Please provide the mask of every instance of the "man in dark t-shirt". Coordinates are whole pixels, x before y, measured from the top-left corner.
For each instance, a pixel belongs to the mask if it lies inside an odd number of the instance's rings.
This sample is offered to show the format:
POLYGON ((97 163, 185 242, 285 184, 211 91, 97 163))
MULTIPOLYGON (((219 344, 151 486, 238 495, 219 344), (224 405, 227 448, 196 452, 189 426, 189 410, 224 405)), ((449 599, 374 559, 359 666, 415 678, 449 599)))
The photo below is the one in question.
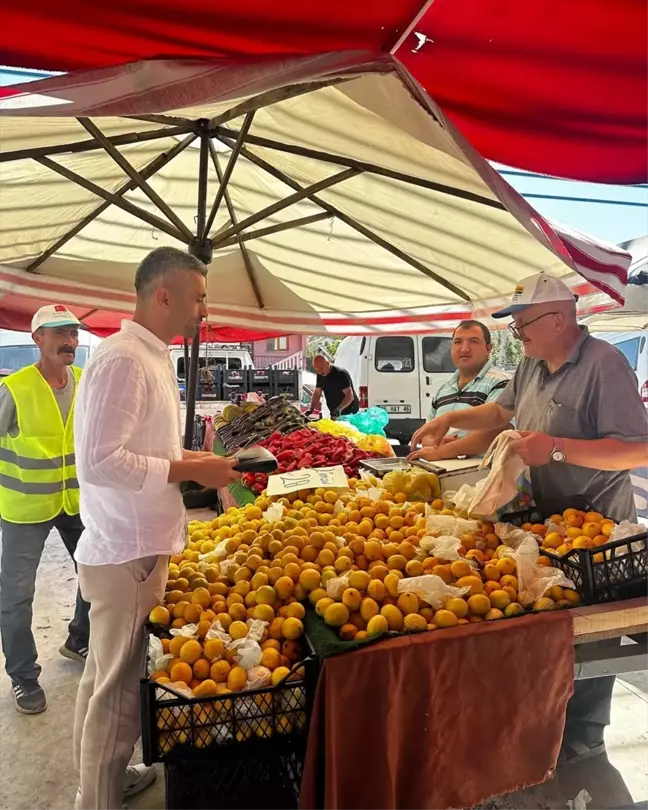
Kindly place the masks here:
POLYGON ((346 370, 334 365, 323 355, 318 355, 314 358, 313 366, 317 374, 316 388, 313 394, 310 407, 311 411, 320 409, 322 392, 323 393, 332 418, 344 415, 357 413, 359 409, 359 402, 349 374, 346 370))

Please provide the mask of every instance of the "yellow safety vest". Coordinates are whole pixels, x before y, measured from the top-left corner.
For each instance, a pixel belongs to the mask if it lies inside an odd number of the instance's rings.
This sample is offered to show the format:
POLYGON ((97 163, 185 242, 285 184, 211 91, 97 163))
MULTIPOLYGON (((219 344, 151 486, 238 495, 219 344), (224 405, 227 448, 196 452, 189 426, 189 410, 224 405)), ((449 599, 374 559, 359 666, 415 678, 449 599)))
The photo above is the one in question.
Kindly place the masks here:
POLYGON ((2 382, 9 389, 15 403, 19 433, 15 438, 8 436, 0 437, 0 516, 9 522, 22 524, 47 522, 62 512, 72 515, 79 514, 79 485, 76 475, 73 426, 74 409, 81 369, 72 367, 75 379, 75 390, 70 410, 65 425, 52 389, 34 364, 7 376, 2 382))

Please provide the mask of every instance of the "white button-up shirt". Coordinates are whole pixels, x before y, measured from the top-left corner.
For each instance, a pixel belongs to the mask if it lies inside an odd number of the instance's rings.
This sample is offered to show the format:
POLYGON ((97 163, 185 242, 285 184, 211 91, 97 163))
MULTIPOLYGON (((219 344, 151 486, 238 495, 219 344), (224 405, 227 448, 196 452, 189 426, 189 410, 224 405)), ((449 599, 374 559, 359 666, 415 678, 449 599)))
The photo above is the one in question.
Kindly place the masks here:
POLYGON ((168 484, 170 461, 182 459, 179 388, 167 346, 143 326, 124 320, 120 332, 108 338, 95 350, 80 382, 75 409, 76 463, 81 495, 81 517, 85 527, 75 554, 76 561, 85 565, 118 564, 148 556, 180 553, 186 536, 185 510, 179 484, 168 484))

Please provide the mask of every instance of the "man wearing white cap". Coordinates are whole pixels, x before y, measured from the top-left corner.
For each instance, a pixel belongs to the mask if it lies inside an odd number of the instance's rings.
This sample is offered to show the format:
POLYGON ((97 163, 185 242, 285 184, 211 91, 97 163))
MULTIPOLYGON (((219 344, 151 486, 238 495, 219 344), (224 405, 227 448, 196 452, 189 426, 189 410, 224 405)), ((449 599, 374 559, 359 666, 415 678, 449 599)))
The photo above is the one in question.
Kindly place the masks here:
MULTIPOLYGON (((0 514, 2 521, 2 553, 0 565, 0 627, 6 670, 11 680, 16 710, 26 714, 38 714, 46 709, 46 696, 38 681, 41 672, 31 626, 36 574, 46 539, 52 528, 57 529, 72 558, 83 529, 79 513, 79 486, 76 476, 73 427, 75 397, 81 370, 73 366, 81 322, 62 305, 49 305, 38 310, 32 320, 32 336, 40 351, 40 361, 5 377, 0 384, 0 514)), ((75 614, 69 625, 69 636, 59 652, 69 658, 84 662, 88 652, 89 624, 89 606, 77 591, 75 614)))
MULTIPOLYGON (((637 447, 644 448, 648 434, 648 414, 640 396, 636 378, 623 354, 606 342, 593 337, 576 319, 576 300, 568 286, 558 279, 541 272, 520 282, 509 306, 493 314, 493 318, 514 317, 509 330, 523 343, 525 355, 514 376, 497 401, 473 408, 441 415, 424 426, 412 438, 413 449, 424 436, 437 445, 450 428, 477 431, 506 426, 513 418, 523 437, 514 444, 519 455, 529 466, 535 503, 544 516, 562 512, 569 507, 593 509, 619 521, 636 517, 629 470, 637 466, 637 447)), ((576 681, 574 695, 569 704, 561 757, 573 763, 605 752, 603 730, 609 723, 613 677, 576 681)))

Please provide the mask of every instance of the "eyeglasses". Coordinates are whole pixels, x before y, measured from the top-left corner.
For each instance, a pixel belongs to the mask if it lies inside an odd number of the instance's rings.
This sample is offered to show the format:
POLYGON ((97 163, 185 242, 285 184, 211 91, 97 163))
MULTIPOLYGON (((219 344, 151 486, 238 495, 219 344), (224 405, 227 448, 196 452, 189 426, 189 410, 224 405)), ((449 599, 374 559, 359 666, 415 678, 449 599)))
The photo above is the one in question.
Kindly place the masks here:
POLYGON ((553 315, 560 314, 557 312, 547 312, 530 321, 519 326, 517 326, 513 323, 509 324, 508 328, 516 339, 521 340, 523 339, 523 330, 530 325, 547 316, 548 315, 553 315))

